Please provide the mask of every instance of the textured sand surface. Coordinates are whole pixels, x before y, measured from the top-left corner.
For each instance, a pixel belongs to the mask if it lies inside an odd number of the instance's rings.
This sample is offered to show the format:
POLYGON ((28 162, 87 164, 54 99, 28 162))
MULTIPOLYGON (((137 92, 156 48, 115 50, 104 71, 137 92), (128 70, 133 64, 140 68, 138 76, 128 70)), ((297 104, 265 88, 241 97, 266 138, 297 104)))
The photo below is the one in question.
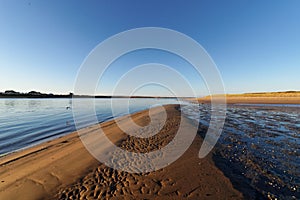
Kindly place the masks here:
MULTIPOLYGON (((226 94, 226 97, 227 103, 232 104, 240 104, 238 103, 247 104, 300 104, 300 92, 296 91, 291 91, 289 92, 279 92, 259 93, 255 93, 235 94, 226 94)), ((210 95, 205 97, 199 98, 198 97, 198 102, 203 103, 210 103, 211 99, 210 95)), ((215 95, 215 97, 222 96, 220 95, 215 95)))
MULTIPOLYGON (((0 158, 0 199, 201 199, 242 199, 242 195, 239 191, 235 190, 230 182, 214 164, 210 155, 203 159, 198 159, 198 154, 202 141, 201 137, 197 135, 189 149, 175 162, 164 168, 154 172, 142 173, 129 173, 115 170, 100 163, 90 155, 81 142, 76 132, 52 141, 0 158)), ((128 151, 141 152, 149 152, 163 147, 171 141, 175 135, 179 126, 181 120, 184 126, 194 128, 195 125, 189 120, 185 118, 181 119, 180 112, 177 105, 165 106, 167 113, 167 120, 163 127, 158 134, 147 138, 138 138, 124 134, 113 120, 100 124, 109 139, 118 146, 128 151)), ((142 111, 132 115, 131 119, 141 126, 149 125, 150 119, 147 111, 142 111)), ((100 125, 96 125, 83 129, 79 132, 89 135, 98 129, 100 125)), ((142 131, 156 132, 158 120, 149 128, 142 131)), ((160 109, 154 109, 152 113, 159 119, 162 114, 160 109)), ((130 116, 125 116, 120 119, 125 125, 129 120, 130 116)))

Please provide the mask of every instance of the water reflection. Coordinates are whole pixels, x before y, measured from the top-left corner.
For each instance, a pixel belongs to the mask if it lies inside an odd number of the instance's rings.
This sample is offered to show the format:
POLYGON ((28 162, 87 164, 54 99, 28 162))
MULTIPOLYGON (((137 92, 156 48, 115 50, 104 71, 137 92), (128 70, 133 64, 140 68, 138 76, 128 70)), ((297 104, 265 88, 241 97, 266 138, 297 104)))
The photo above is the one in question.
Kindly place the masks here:
POLYGON ((31 112, 35 112, 41 105, 41 100, 31 99, 29 99, 27 103, 28 107, 27 109, 31 112))
MULTIPOLYGON (((0 156, 7 153, 45 141, 62 135, 74 131, 75 129, 72 110, 70 109, 67 110, 66 107, 72 107, 72 99, 67 98, 65 99, 0 99, 0 156)), ((131 99, 129 111, 130 113, 145 109, 146 109, 157 103, 162 104, 176 103, 176 100, 168 99, 162 99, 158 100, 152 99, 131 99)), ((98 121, 101 122, 112 118, 111 105, 111 100, 107 99, 95 99, 95 110, 98 121)), ((89 114, 86 109, 86 99, 78 99, 81 101, 82 111, 81 127, 85 127, 91 124, 89 120, 89 114)), ((116 111, 116 117, 127 113, 128 109, 124 103, 128 101, 124 99, 117 99, 118 108, 116 111)))
POLYGON ((16 101, 9 99, 5 99, 4 101, 5 107, 3 107, 7 110, 11 110, 14 109, 16 102, 16 101))

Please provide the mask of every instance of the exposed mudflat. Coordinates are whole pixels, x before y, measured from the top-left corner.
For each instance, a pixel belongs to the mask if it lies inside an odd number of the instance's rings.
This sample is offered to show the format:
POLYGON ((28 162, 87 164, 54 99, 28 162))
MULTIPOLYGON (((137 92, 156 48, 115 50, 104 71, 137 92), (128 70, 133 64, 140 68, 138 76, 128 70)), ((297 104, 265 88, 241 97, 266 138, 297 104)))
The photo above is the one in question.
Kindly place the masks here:
MULTIPOLYGON (((214 158, 216 164, 231 180, 236 188, 243 192, 246 198, 293 199, 300 199, 300 111, 300 107, 295 105, 228 105, 227 116, 223 132, 219 139, 214 158)), ((199 133, 204 135, 210 120, 210 106, 207 104, 200 105, 199 133)), ((195 107, 191 104, 182 109, 191 118, 197 118, 192 114, 195 107)))

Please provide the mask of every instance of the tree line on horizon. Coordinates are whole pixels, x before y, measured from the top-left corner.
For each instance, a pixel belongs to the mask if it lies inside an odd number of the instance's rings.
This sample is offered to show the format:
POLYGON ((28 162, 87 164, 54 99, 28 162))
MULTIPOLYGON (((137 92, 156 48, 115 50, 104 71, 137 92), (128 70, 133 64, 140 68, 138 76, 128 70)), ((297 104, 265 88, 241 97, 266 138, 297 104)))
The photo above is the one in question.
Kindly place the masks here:
POLYGON ((93 97, 98 98, 177 98, 175 97, 171 97, 151 96, 131 96, 113 95, 115 96, 107 95, 99 95, 95 96, 91 95, 76 95, 71 92, 68 94, 58 94, 48 93, 48 94, 35 91, 31 91, 27 93, 17 92, 13 90, 7 90, 4 92, 0 92, 0 98, 70 98, 74 97, 81 98, 89 98, 93 97))

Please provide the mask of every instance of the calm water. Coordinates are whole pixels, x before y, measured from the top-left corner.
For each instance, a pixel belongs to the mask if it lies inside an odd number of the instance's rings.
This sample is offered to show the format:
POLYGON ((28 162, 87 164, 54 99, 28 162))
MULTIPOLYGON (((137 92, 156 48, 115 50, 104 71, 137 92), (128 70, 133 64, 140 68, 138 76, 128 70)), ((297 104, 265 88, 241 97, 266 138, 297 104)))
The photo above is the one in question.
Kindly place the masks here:
MULTIPOLYGON (((75 130, 75 128, 72 111, 71 109, 66 109, 67 106, 72 107, 72 99, 0 99, 0 155, 2 155, 27 147, 55 138, 75 130)), ((174 99, 131 99, 129 105, 129 113, 131 113, 146 109, 157 104, 163 105, 178 102, 174 99)), ((112 118, 111 105, 111 100, 107 99, 95 99, 95 110, 99 122, 103 122, 112 118)), ((124 115, 128 112, 127 103, 128 99, 114 99, 117 103, 118 106, 116 111, 118 116, 124 115)), ((82 117, 80 127, 91 125, 89 121, 89 113, 84 113, 86 99, 80 99, 82 106, 82 117)))
MULTIPOLYGON (((238 188, 244 190, 249 193, 248 189, 253 189, 263 196, 260 198, 279 199, 300 199, 300 105, 229 105, 227 111, 227 116, 223 131, 218 141, 217 154, 224 158, 227 162, 221 166, 227 175, 235 181, 238 188)), ((205 128, 209 124, 210 118, 210 107, 206 105, 200 105, 200 113, 199 126, 205 128)), ((191 104, 184 108, 185 113, 192 119, 197 119, 195 112, 196 107, 191 104)), ((254 198, 248 194, 250 199, 254 198)))

